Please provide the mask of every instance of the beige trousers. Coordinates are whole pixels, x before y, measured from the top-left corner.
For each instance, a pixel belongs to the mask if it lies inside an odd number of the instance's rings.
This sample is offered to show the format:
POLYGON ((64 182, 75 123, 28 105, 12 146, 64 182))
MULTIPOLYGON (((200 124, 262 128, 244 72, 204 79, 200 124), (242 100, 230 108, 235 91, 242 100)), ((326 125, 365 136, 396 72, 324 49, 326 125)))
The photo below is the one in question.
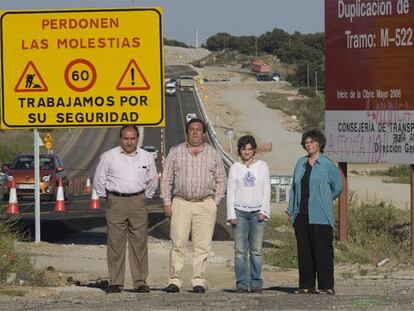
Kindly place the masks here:
POLYGON ((128 240, 128 248, 130 268, 134 289, 141 285, 146 284, 146 280, 148 276, 148 258, 147 237, 148 215, 146 200, 144 194, 132 197, 118 197, 108 194, 108 207, 106 212, 107 228, 107 259, 110 282, 111 285, 124 286, 126 245, 128 240))
POLYGON ((172 246, 170 254, 170 267, 169 265, 170 275, 168 284, 174 284, 181 288, 182 283, 181 278, 181 273, 184 266, 187 245, 191 231, 193 250, 193 276, 191 282, 193 286, 201 286, 205 287, 205 281, 206 263, 211 247, 211 243, 216 220, 217 206, 212 198, 208 198, 200 202, 191 202, 177 197, 173 199, 172 208, 172 213, 170 231, 172 246))

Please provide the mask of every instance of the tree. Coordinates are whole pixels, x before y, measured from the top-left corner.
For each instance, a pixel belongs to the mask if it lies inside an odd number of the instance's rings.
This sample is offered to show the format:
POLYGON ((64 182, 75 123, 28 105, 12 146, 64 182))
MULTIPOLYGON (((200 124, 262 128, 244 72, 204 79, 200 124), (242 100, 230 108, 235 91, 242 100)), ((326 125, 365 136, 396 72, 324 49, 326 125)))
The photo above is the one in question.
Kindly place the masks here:
POLYGON ((206 42, 206 48, 212 51, 217 51, 227 49, 234 49, 234 37, 231 35, 227 33, 217 33, 217 34, 208 38, 206 42))
POLYGON ((164 45, 173 46, 183 47, 187 48, 189 46, 186 43, 175 40, 171 40, 164 38, 164 45))
POLYGON ((289 41, 289 34, 286 32, 280 29, 275 28, 271 32, 267 32, 259 37, 258 40, 258 45, 262 51, 263 51, 270 54, 277 55, 278 55, 278 51, 281 45, 289 41))

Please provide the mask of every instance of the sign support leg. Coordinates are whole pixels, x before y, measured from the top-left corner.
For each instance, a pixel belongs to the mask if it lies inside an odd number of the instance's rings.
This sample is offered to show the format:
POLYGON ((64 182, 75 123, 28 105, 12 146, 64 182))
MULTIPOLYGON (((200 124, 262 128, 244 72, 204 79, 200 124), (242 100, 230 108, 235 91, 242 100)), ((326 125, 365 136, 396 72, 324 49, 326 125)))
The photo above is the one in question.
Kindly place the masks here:
POLYGON ((341 241, 347 241, 348 239, 348 220, 347 191, 347 162, 339 162, 338 164, 340 171, 341 176, 342 178, 343 188, 341 193, 339 197, 339 239, 341 241))
POLYGON ((38 243, 41 241, 40 230, 40 180, 39 157, 39 137, 38 130, 34 128, 34 177, 35 183, 34 181, 35 189, 35 242, 38 243))
POLYGON ((410 196, 411 214, 411 256, 414 256, 414 164, 411 164, 410 167, 411 168, 410 173, 410 196))

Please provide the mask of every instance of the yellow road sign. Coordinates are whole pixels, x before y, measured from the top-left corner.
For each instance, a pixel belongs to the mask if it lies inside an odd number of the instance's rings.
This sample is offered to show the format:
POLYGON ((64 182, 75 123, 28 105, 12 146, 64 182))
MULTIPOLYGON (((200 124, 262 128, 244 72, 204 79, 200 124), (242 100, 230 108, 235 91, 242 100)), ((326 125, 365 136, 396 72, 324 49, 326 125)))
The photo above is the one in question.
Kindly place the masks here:
POLYGON ((136 8, 132 9, 99 9, 44 11, 13 11, 1 13, 1 61, 2 91, 0 129, 64 127, 100 127, 115 126, 131 123, 143 126, 165 126, 165 116, 163 82, 163 53, 162 8, 136 8))
POLYGON ((52 149, 52 142, 49 141, 44 143, 45 148, 49 150, 52 149))

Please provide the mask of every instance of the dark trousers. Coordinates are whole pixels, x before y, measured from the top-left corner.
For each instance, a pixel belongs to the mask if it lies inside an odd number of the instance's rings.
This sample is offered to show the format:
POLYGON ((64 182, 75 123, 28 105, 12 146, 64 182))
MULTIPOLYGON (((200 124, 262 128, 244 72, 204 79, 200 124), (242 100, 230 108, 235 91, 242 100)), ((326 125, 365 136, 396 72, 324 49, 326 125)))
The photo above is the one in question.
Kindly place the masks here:
POLYGON ((295 218, 294 226, 297 243, 299 275, 299 288, 304 289, 308 289, 315 288, 316 277, 318 279, 318 289, 334 289, 334 267, 333 262, 334 258, 333 251, 333 229, 330 225, 314 224, 309 224, 309 220, 308 215, 300 214, 295 218))

